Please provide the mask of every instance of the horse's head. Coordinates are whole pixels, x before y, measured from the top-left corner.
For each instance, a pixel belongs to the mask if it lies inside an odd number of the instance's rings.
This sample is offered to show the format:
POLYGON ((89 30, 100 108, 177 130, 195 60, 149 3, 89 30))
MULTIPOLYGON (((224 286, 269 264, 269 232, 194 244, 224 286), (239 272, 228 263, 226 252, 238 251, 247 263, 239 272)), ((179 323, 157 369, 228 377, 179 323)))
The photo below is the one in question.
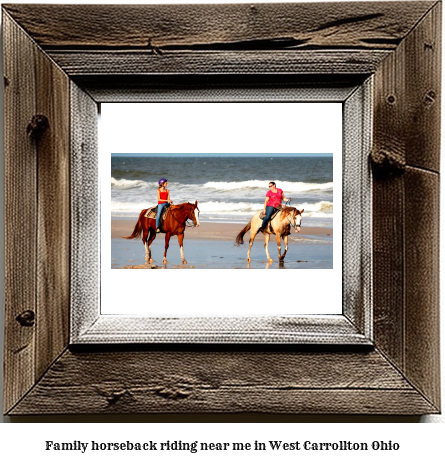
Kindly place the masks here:
POLYGON ((300 228, 302 223, 302 214, 304 211, 304 209, 302 210, 301 211, 295 208, 294 217, 294 226, 297 233, 300 232, 300 228))
POLYGON ((301 211, 293 207, 286 207, 283 211, 285 217, 289 222, 295 229, 297 233, 300 232, 302 214, 304 211, 304 209, 302 210, 301 211))
POLYGON ((194 204, 190 203, 189 202, 189 206, 190 208, 188 217, 193 221, 194 225, 194 226, 198 227, 200 226, 199 219, 199 214, 198 203, 196 200, 194 204))

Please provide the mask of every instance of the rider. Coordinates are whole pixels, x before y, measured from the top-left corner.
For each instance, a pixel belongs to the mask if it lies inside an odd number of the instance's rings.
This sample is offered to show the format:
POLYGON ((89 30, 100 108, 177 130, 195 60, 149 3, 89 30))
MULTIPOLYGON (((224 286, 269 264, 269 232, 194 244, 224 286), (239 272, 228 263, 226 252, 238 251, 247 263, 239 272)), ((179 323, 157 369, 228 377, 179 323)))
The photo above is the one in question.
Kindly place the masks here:
POLYGON ((292 200, 292 198, 288 199, 284 196, 282 189, 277 188, 275 182, 269 182, 269 190, 266 195, 263 212, 266 216, 264 218, 261 226, 259 231, 264 232, 264 228, 266 228, 268 222, 279 205, 280 207, 282 199, 286 202, 292 200))
POLYGON ((168 185, 167 179, 163 178, 158 181, 159 186, 157 192, 158 205, 156 223, 156 232, 160 232, 159 228, 159 224, 162 213, 164 209, 167 204, 173 204, 170 198, 169 191, 167 188, 167 183, 168 185))

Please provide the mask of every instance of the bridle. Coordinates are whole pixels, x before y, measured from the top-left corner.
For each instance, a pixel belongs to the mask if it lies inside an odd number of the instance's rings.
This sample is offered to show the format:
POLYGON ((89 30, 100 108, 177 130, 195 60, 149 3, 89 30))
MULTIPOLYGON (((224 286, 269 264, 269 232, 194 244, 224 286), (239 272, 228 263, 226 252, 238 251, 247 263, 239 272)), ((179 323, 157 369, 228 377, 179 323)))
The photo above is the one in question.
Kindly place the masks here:
MULTIPOLYGON (((289 215, 286 216, 286 220, 287 218, 291 226, 295 228, 295 230, 297 226, 300 227, 301 227, 301 214, 300 215, 300 224, 298 225, 297 225, 295 220, 295 224, 292 224, 292 222, 289 218, 289 215)), ((287 201, 285 205, 290 207, 290 201, 287 201)))
POLYGON ((292 222, 289 218, 289 215, 285 217, 288 219, 288 220, 291 226, 295 228, 296 230, 296 227, 301 227, 301 218, 300 219, 300 224, 298 225, 297 225, 295 220, 295 224, 292 224, 292 222))
MULTIPOLYGON (((184 225, 185 223, 186 227, 194 227, 194 224, 188 224, 188 221, 189 219, 193 221, 196 221, 196 218, 193 220, 192 214, 194 209, 193 207, 195 206, 191 205, 188 216, 186 219, 184 225)), ((170 213, 177 223, 181 224, 182 223, 178 220, 177 219, 173 213, 173 212, 170 208, 170 213)), ((199 214, 200 211, 198 207, 195 207, 197 208, 199 214)))
POLYGON ((198 207, 194 208, 193 204, 190 209, 189 214, 190 215, 187 219, 185 225, 186 223, 186 227, 193 227, 196 225, 194 224, 188 224, 188 221, 189 219, 194 222, 196 221, 196 216, 194 214, 194 210, 197 209, 199 214, 200 212, 200 211, 198 207), (192 213, 194 217, 195 216, 195 220, 194 218, 193 220, 192 213))

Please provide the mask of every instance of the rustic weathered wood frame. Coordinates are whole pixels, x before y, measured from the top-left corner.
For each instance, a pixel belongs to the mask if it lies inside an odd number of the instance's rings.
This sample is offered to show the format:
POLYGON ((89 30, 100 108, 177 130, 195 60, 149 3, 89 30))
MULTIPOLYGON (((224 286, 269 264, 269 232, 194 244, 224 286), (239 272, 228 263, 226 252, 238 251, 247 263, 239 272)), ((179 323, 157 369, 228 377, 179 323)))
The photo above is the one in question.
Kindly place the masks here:
MULTIPOLYGON (((340 281, 343 275, 349 277, 343 284, 341 300, 331 298, 324 316, 313 317, 311 306, 305 307, 306 316, 289 315, 221 316, 206 316, 208 302, 202 298, 194 310, 202 316, 186 316, 175 318, 168 314, 160 316, 138 315, 111 315, 101 297, 109 289, 106 278, 102 278, 102 287, 98 280, 99 240, 98 195, 84 195, 85 184, 99 192, 98 167, 92 167, 93 160, 98 160, 96 136, 93 132, 88 142, 89 158, 86 166, 79 146, 87 141, 83 134, 83 127, 97 127, 98 109, 93 104, 87 113, 83 105, 84 101, 77 86, 72 88, 71 155, 71 210, 84 212, 71 226, 71 278, 70 315, 70 344, 137 343, 262 343, 275 344, 284 343, 372 345, 372 262, 371 229, 372 207, 371 170, 368 158, 371 149, 372 77, 359 85, 334 88, 294 88, 290 87, 262 88, 219 87, 212 89, 201 88, 175 91, 170 88, 153 90, 149 88, 133 97, 115 88, 112 99, 117 102, 136 98, 138 102, 218 102, 222 105, 233 101, 256 102, 262 106, 255 111, 267 111, 267 103, 274 102, 336 102, 342 104, 343 131, 342 160, 338 159, 342 172, 342 195, 346 200, 341 207, 342 231, 336 233, 336 238, 342 233, 342 241, 336 240, 336 245, 342 252, 343 258, 331 275, 338 272, 340 281), (340 310, 342 314, 332 315, 332 310, 340 310)), ((227 294, 226 305, 235 305, 227 294)), ((231 286, 224 282, 223 289, 231 286)), ((206 111, 206 118, 212 117, 206 111)), ((239 271, 245 275, 247 270, 239 271)), ((204 285, 199 279, 200 287, 204 285)))
MULTIPOLYGON (((11 415, 60 413, 237 412, 420 414, 440 411, 439 380, 438 231, 441 16, 441 2, 411 2, 369 3, 149 6, 55 5, 3 5, 3 24, 5 107, 6 268, 5 277, 5 382, 4 411, 11 415), (372 160, 373 166, 373 297, 372 346, 206 346, 77 346, 69 345, 70 295, 77 290, 70 283, 71 227, 75 228, 86 212, 70 207, 71 176, 82 173, 70 173, 71 154, 76 151, 86 169, 94 170, 96 161, 88 156, 95 141, 95 128, 91 125, 75 126, 82 132, 73 139, 72 112, 75 105, 87 115, 98 102, 114 100, 117 94, 132 98, 167 87, 186 91, 198 87, 336 87, 363 83, 372 76, 373 84, 372 160), (414 211, 416 222, 407 220, 414 211)), ((84 197, 94 196, 94 186, 84 185, 84 197)))

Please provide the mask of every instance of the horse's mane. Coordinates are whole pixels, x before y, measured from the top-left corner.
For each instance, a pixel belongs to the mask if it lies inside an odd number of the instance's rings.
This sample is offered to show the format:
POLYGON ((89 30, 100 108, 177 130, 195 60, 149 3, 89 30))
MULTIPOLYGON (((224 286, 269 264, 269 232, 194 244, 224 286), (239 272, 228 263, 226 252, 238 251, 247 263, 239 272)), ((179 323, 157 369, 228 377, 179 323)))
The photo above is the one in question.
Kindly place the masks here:
POLYGON ((170 208, 173 209, 177 209, 182 208, 187 205, 191 205, 191 204, 187 202, 185 203, 175 205, 171 205, 170 208))
POLYGON ((281 211, 282 211, 282 212, 286 217, 289 214, 293 213, 295 210, 298 211, 295 207, 283 207, 281 211))

